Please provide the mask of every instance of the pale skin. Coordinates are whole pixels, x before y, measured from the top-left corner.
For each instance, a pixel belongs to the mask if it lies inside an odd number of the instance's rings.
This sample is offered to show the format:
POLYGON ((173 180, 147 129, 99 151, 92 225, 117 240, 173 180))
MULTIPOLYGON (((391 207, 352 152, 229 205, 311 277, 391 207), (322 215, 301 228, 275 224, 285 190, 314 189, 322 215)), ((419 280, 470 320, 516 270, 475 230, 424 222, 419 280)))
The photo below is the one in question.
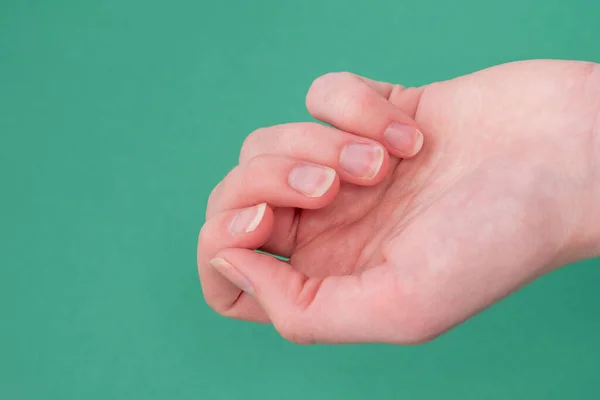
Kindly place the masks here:
POLYGON ((316 79, 307 95, 307 108, 315 118, 328 124, 295 123, 260 129, 250 135, 241 149, 239 163, 211 194, 198 248, 198 265, 204 296, 211 307, 224 316, 251 321, 271 323, 283 337, 296 343, 374 343, 415 344, 429 341, 535 279, 569 263, 600 255, 600 65, 585 62, 538 60, 501 65, 455 79, 414 88, 373 81, 348 73, 332 73, 316 79), (254 251, 258 249, 289 258, 289 263, 254 251))

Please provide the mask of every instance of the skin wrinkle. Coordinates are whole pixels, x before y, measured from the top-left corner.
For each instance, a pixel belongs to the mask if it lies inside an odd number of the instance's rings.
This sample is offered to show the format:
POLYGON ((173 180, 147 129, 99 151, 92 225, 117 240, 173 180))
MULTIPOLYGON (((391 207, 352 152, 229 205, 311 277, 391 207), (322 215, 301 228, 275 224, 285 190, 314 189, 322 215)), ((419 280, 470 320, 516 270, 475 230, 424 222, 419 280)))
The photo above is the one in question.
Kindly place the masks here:
MULTIPOLYGON (((373 231, 380 232, 376 235, 381 239, 378 240, 370 238, 371 243, 377 243, 377 246, 369 246, 370 250, 365 247, 369 243, 369 239, 365 239, 354 265, 343 268, 355 273, 365 269, 387 234, 393 227, 381 232, 382 228, 388 222, 386 218, 380 218, 376 213, 376 206, 385 200, 389 193, 389 189, 394 183, 403 161, 402 159, 392 158, 391 163, 396 162, 396 166, 392 165, 389 168, 394 170, 377 186, 386 185, 381 190, 371 206, 366 213, 358 213, 352 218, 347 220, 337 226, 329 227, 332 236, 334 236, 344 229, 348 229, 360 222, 364 223, 367 220, 374 220, 373 231)), ((406 90, 402 85, 394 85, 387 96, 387 100, 393 103, 393 99, 399 99, 406 90)), ((298 252, 304 248, 311 245, 315 239, 324 240, 324 238, 319 238, 320 233, 315 233, 309 240, 299 243, 298 242, 293 251, 298 252)), ((421 99, 427 88, 423 88, 412 102, 416 103, 414 115, 418 114, 421 99)), ((414 199, 419 193, 417 191, 403 208, 404 211, 408 208, 414 199)), ((305 214, 301 213, 299 219, 305 218, 305 214)), ((296 237, 301 236, 297 233, 296 237)))
MULTIPOLYGON (((302 199, 292 201, 278 219, 269 214, 269 220, 250 235, 218 238, 222 232, 216 229, 201 235, 198 258, 203 288, 207 288, 207 302, 219 312, 236 297, 235 306, 225 313, 235 318, 264 321, 270 320, 285 338, 303 342, 328 342, 383 341, 401 344, 425 342, 464 321, 548 271, 558 256, 578 261, 582 254, 597 255, 600 211, 594 200, 600 193, 599 179, 600 77, 595 66, 571 62, 537 61, 499 66, 464 77, 428 86, 421 93, 382 83, 373 84, 422 129, 426 140, 418 157, 391 162, 390 174, 378 178, 379 185, 364 187, 343 184, 337 197, 331 192, 321 208, 301 211, 302 199), (217 256, 224 258, 246 275, 255 287, 256 298, 239 292, 208 266, 210 258, 217 256), (291 251, 292 266, 244 248, 264 243, 263 238, 277 242, 288 237, 300 245, 291 251), (411 99, 422 94, 417 105, 411 99)), ((328 141, 319 136, 303 142, 300 135, 282 145, 276 129, 264 132, 246 153, 289 152, 295 142, 298 158, 335 155, 337 149, 328 152, 313 143, 328 141)), ((229 221, 229 215, 216 215, 222 212, 257 200, 254 193, 264 180, 257 179, 256 187, 241 187, 238 174, 211 196, 212 216, 229 221)), ((374 136, 368 118, 355 118, 336 104, 322 104, 323 96, 312 96, 312 110, 337 127, 374 136)), ((327 77, 334 78, 338 97, 352 97, 344 87, 354 83, 338 74, 327 77)), ((389 121, 377 120, 381 129, 389 121)), ((387 106, 381 118, 389 118, 387 106)), ((297 244, 285 243, 285 250, 297 244)))
MULTIPOLYGON (((467 177, 463 177, 450 184, 442 191, 437 195, 424 202, 423 200, 423 204, 412 207, 409 213, 406 213, 402 218, 402 223, 389 230, 385 238, 385 239, 389 240, 389 245, 393 244, 392 239, 400 239, 402 235, 411 224, 415 218, 424 213, 441 198, 445 196, 447 192, 460 182, 460 181, 467 177)), ((390 246, 387 246, 383 251, 384 258, 387 262, 388 255, 391 250, 390 246)), ((418 196, 416 193, 410 200, 413 203, 418 196)), ((407 206, 405 209, 411 207, 407 206)))
MULTIPOLYGON (((293 244, 297 243, 298 234, 300 222, 301 214, 301 210, 297 208, 294 211, 294 220, 292 225, 292 229, 289 237, 288 238, 288 242, 293 244)), ((290 253, 294 253, 295 246, 292 245, 292 249, 291 247, 290 253)))
POLYGON ((304 281, 304 283, 299 295, 298 295, 296 299, 296 303, 300 311, 306 311, 314 302, 321 286, 326 278, 309 278, 304 281))
MULTIPOLYGON (((377 248, 386 235, 385 233, 379 233, 377 235, 381 239, 372 241, 377 244, 377 246, 369 246, 372 248, 367 250, 367 246, 364 246, 357 259, 355 267, 355 274, 365 270, 365 266, 369 265, 377 248), (368 256, 367 253, 371 253, 368 256)), ((389 193, 390 188, 394 182, 395 176, 401 165, 403 160, 399 160, 398 165, 387 181, 385 189, 381 191, 377 199, 376 204, 379 204, 385 201, 385 199, 389 193)), ((382 218, 377 215, 377 211, 374 206, 365 217, 372 216, 375 222, 373 224, 373 231, 380 232, 381 227, 385 226, 387 222, 387 218, 382 218)), ((404 209, 406 209, 405 205, 404 209)))
MULTIPOLYGON (((394 215, 398 215, 401 221, 398 225, 389 227, 384 232, 380 228, 388 222, 389 216, 380 217, 373 213, 373 208, 362 218, 367 218, 371 215, 375 215, 376 222, 374 231, 378 232, 375 238, 371 239, 371 246, 364 247, 357 260, 354 274, 359 274, 372 267, 376 264, 373 259, 377 251, 380 250, 380 244, 391 237, 398 235, 411 223, 413 217, 424 211, 440 197, 444 195, 447 190, 453 186, 454 182, 450 183, 445 190, 420 206, 414 206, 415 201, 423 194, 423 188, 428 186, 431 178, 440 166, 442 156, 440 155, 417 188, 410 191, 410 197, 403 201, 394 197, 389 191, 390 186, 399 181, 414 182, 407 176, 397 177, 401 172, 402 165, 404 160, 400 159, 394 170, 386 180, 386 185, 385 189, 381 191, 376 203, 387 202, 391 202, 404 205, 394 210, 394 215), (386 197, 392 198, 386 201, 386 197), (406 213, 407 209, 411 213, 406 213)), ((420 93, 416 102, 415 114, 418 119, 419 107, 427 88, 424 88, 420 93)), ((392 90, 388 99, 399 95, 398 90, 401 86, 396 85, 392 90)), ((436 154, 444 154, 445 142, 442 140, 444 147, 436 154)), ((406 190, 406 186, 400 186, 397 191, 401 192, 406 190)), ((383 252, 383 263, 387 258, 387 252, 383 252)), ((353 219, 352 224, 357 223, 353 219)), ((421 153, 420 157, 426 156, 421 153)))
MULTIPOLYGON (((389 188, 394 182, 394 178, 393 174, 390 174, 377 186, 386 184, 384 188, 380 189, 376 198, 365 213, 357 213, 353 218, 343 221, 336 226, 335 224, 331 224, 326 228, 331 232, 327 233, 331 236, 337 236, 341 230, 350 228, 358 223, 363 223, 367 220, 373 219, 378 221, 377 217, 371 218, 375 215, 376 207, 384 198, 389 188)), ((310 239, 299 243, 294 247, 294 252, 299 252, 304 248, 311 245, 317 239, 326 243, 326 238, 321 237, 322 233, 318 232, 313 234, 310 239)), ((363 243, 359 248, 364 249, 359 252, 353 265, 345 266, 344 270, 348 270, 350 272, 356 271, 361 268, 357 267, 364 263, 363 256, 365 244, 363 243)), ((306 218, 306 214, 301 210, 299 212, 299 222, 302 218, 306 218)), ((377 231, 384 223, 373 225, 373 230, 377 231)), ((399 166, 402 160, 398 160, 398 166, 399 166)), ((369 239, 369 238, 363 239, 366 243, 369 239)), ((297 232, 296 237, 299 236, 297 232)))
POLYGON ((230 312, 238 303, 241 297, 244 295, 244 291, 240 290, 240 292, 238 296, 229 304, 224 307, 224 313, 230 312))
MULTIPOLYGON (((446 151, 447 143, 442 133, 440 142, 433 144, 442 146, 436 150, 434 154, 438 154, 432 166, 428 170, 427 175, 421 180, 418 186, 408 191, 412 195, 405 201, 397 201, 400 199, 393 199, 393 195, 386 193, 384 194, 392 197, 391 201, 405 203, 403 207, 397 209, 392 213, 402 220, 400 224, 390 227, 385 233, 378 235, 382 239, 373 241, 379 243, 387 240, 391 244, 390 239, 395 237, 399 238, 416 217, 425 212, 450 190, 462 181, 466 177, 459 174, 455 178, 444 184, 444 188, 438 191, 438 193, 428 199, 424 188, 432 187, 432 177, 438 175, 438 180, 444 180, 445 174, 437 172, 442 168, 441 162, 446 151)), ((361 262, 363 266, 356 272, 359 273, 372 266, 372 262, 374 255, 378 249, 378 246, 370 246, 370 249, 364 248, 363 253, 363 257, 366 261, 361 262), (371 254, 368 256, 364 256, 367 252, 371 254)), ((415 120, 419 123, 419 116, 424 97, 426 100, 429 87, 425 87, 420 96, 415 112, 415 120)), ((415 181, 406 176, 398 177, 402 172, 399 166, 393 173, 393 177, 391 181, 406 181, 412 183, 415 181)), ((383 262, 387 261, 388 255, 390 250, 388 247, 383 253, 383 262)), ((397 189, 400 192, 405 191, 406 187, 403 185, 397 189)), ((478 169, 482 163, 481 159, 476 167, 474 164, 473 168, 478 169)), ((424 157, 424 153, 419 156, 424 157)), ((418 173, 422 174, 423 170, 418 173)))
MULTIPOLYGON (((357 260, 354 274, 359 274, 373 265, 373 258, 381 242, 387 237, 389 232, 395 228, 392 226, 384 232, 376 234, 381 239, 372 241, 378 246, 369 246, 370 249, 364 246, 357 260)), ((383 202, 388 194, 389 189, 396 181, 398 172, 402 166, 404 159, 393 159, 398 161, 393 170, 386 179, 387 180, 385 188, 378 197, 377 203, 383 202)), ((392 88, 386 98, 392 104, 397 105, 403 93, 406 93, 409 88, 396 84, 392 88)), ((418 117, 420 104, 427 87, 424 87, 418 94, 415 100, 414 98, 415 108, 414 113, 409 113, 409 116, 414 117, 414 120, 418 122, 418 117)), ((415 193, 402 209, 402 213, 409 207, 413 199, 418 193, 415 193)), ((387 217, 383 217, 384 223, 375 224, 376 227, 384 226, 387 221, 387 217)), ((384 251, 382 262, 386 262, 386 255, 384 251)), ((383 218, 374 217, 378 221, 383 218)), ((406 224, 401 223, 402 226, 406 226, 406 224)), ((368 214, 373 214, 373 210, 368 214)))
MULTIPOLYGON (((409 198, 405 199, 394 198, 388 188, 397 180, 405 180, 414 183, 409 177, 405 176, 399 178, 398 174, 402 174, 403 160, 399 160, 391 176, 385 180, 386 186, 379 194, 374 204, 389 201, 400 205, 393 213, 399 216, 401 221, 398 225, 389 227, 384 233, 379 230, 387 222, 387 218, 381 218, 373 213, 373 207, 363 214, 358 214, 352 219, 341 224, 333 229, 332 236, 334 236, 346 228, 350 228, 359 221, 376 219, 372 225, 378 233, 376 237, 370 239, 371 245, 363 248, 358 257, 354 266, 356 274, 373 266, 374 256, 380 248, 380 243, 393 237, 398 236, 411 224, 413 219, 427 210, 430 206, 434 204, 465 177, 458 174, 456 178, 444 184, 444 189, 428 199, 426 195, 426 188, 432 186, 432 176, 438 175, 438 180, 445 180, 444 174, 439 172, 442 167, 441 163, 442 155, 447 152, 446 147, 447 141, 442 139, 437 144, 443 146, 439 149, 435 149, 438 156, 424 178, 419 180, 418 186, 411 189, 409 198)), ((420 94, 415 113, 415 118, 418 123, 423 97, 427 98, 428 86, 420 94)), ((396 98, 406 89, 398 90, 399 86, 394 86, 387 99, 396 98)), ((312 244, 318 234, 309 240, 297 246, 296 251, 312 244)), ((495 141, 503 139, 497 136, 489 138, 495 141)), ((407 187, 403 185, 398 191, 404 191, 407 187)), ((506 124, 510 121, 507 115, 505 119, 506 124)), ((475 92, 480 93, 476 87, 475 92)), ((479 166, 473 166, 476 170, 479 166)), ((481 165, 481 161, 476 164, 481 165)), ((420 175, 424 171, 419 171, 420 175)), ((425 156, 421 153, 420 157, 425 156)), ((384 253, 384 262, 386 257, 384 253)))
MULTIPOLYGON (((400 201, 394 198, 393 194, 385 193, 391 197, 391 201, 405 204, 401 209, 397 209, 392 213, 400 218, 400 224, 390 227, 386 232, 382 233, 380 242, 400 235, 411 223, 415 217, 424 212, 450 189, 456 182, 451 182, 446 188, 437 195, 428 200, 421 199, 425 190, 423 188, 428 187, 435 172, 439 169, 442 157, 440 155, 436 160, 420 184, 414 190, 410 191, 410 197, 405 201, 400 201), (421 204, 414 204, 418 198, 421 204)), ((378 249, 374 246, 369 251, 371 253, 361 270, 367 269, 375 253, 378 249)), ((389 249, 384 249, 383 256, 384 262, 387 261, 389 249)), ((400 173, 399 168, 394 171, 392 181, 400 178, 395 177, 400 173)), ((401 179, 410 182, 414 182, 408 177, 404 176, 401 179)), ((403 192, 406 188, 402 186, 398 188, 399 192, 403 192)), ((439 154, 444 154, 445 145, 438 153, 439 154)))
MULTIPOLYGON (((303 243, 296 248, 295 252, 299 253, 302 249, 313 244, 313 242, 317 239, 322 242, 327 242, 328 238, 337 236, 341 233, 339 231, 343 228, 349 228, 353 224, 344 224, 340 226, 327 232, 325 237, 323 233, 313 236, 308 240, 303 243)), ((345 264, 340 267, 338 264, 334 270, 336 271, 331 273, 331 275, 346 275, 350 273, 356 269, 357 263, 355 262, 351 264, 345 264)), ((311 273, 307 271, 302 271, 306 274, 311 278, 315 277, 311 273)), ((290 260, 290 264, 296 264, 295 257, 290 260)), ((333 267, 333 263, 334 262, 330 261, 329 269, 333 267)), ((316 268, 325 267, 321 265, 317 265, 316 268)), ((364 242, 360 246, 364 246, 364 242)), ((352 247, 357 248, 357 245, 352 247)), ((357 257, 352 259, 359 259, 357 257)), ((366 242, 369 239, 365 239, 366 242)), ((334 259, 337 257, 331 257, 334 259)), ((307 261, 301 261, 302 263, 307 261)), ((298 266, 302 266, 301 264, 298 266)))

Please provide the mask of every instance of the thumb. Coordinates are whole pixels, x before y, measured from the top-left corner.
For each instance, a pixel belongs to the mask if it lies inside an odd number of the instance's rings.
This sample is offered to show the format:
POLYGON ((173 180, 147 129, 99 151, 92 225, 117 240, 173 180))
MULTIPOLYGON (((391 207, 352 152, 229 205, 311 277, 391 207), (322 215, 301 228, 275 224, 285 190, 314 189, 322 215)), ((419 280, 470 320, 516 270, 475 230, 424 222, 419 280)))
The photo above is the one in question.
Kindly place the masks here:
POLYGON ((402 303, 402 291, 396 272, 385 265, 368 270, 360 275, 332 276, 323 279, 317 278, 309 278, 292 268, 292 266, 273 257, 245 249, 227 249, 220 252, 211 263, 215 269, 240 288, 256 298, 267 314, 278 332, 286 339, 299 344, 326 343, 359 343, 363 342, 402 343, 412 342, 409 330, 404 329, 406 321, 410 321, 413 315, 402 303))

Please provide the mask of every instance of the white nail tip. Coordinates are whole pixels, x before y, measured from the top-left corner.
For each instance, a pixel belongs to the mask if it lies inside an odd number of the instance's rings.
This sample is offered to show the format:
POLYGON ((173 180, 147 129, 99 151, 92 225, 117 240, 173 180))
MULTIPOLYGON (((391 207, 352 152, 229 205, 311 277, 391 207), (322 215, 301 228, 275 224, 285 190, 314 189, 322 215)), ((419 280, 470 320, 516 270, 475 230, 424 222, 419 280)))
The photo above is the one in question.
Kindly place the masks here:
POLYGON ((373 164, 374 167, 370 174, 366 177, 364 178, 370 179, 374 178, 379 172, 383 164, 384 155, 384 151, 382 147, 377 147, 376 150, 376 160, 373 164))
POLYGON ((256 214, 255 216, 248 226, 245 233, 249 233, 254 231, 258 226, 262 220, 264 216, 266 209, 266 203, 263 203, 257 206, 256 207, 256 214))
POLYGON ((413 149, 413 155, 417 153, 421 150, 423 144, 424 138, 423 134, 419 131, 417 131, 418 133, 417 141, 416 142, 413 149))

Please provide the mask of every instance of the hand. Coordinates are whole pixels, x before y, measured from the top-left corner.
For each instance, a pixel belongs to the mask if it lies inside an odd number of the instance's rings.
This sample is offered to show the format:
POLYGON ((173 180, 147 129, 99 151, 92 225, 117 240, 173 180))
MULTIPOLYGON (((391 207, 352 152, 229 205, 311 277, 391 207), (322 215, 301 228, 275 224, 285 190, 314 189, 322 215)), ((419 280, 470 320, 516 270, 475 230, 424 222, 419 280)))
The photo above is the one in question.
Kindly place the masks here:
POLYGON ((211 197, 199 242, 198 265, 206 301, 221 314, 235 318, 272 323, 285 338, 298 343, 380 342, 406 344, 421 343, 432 339, 539 276, 565 264, 599 254, 599 208, 600 141, 598 137, 600 101, 600 70, 595 64, 578 62, 532 61, 501 65, 456 79, 413 89, 368 80, 346 73, 330 74, 316 80, 306 97, 310 114, 335 128, 314 124, 293 124, 257 130, 243 145, 239 165, 216 187, 211 197), (289 258, 289 263, 252 251, 257 248, 289 258))

